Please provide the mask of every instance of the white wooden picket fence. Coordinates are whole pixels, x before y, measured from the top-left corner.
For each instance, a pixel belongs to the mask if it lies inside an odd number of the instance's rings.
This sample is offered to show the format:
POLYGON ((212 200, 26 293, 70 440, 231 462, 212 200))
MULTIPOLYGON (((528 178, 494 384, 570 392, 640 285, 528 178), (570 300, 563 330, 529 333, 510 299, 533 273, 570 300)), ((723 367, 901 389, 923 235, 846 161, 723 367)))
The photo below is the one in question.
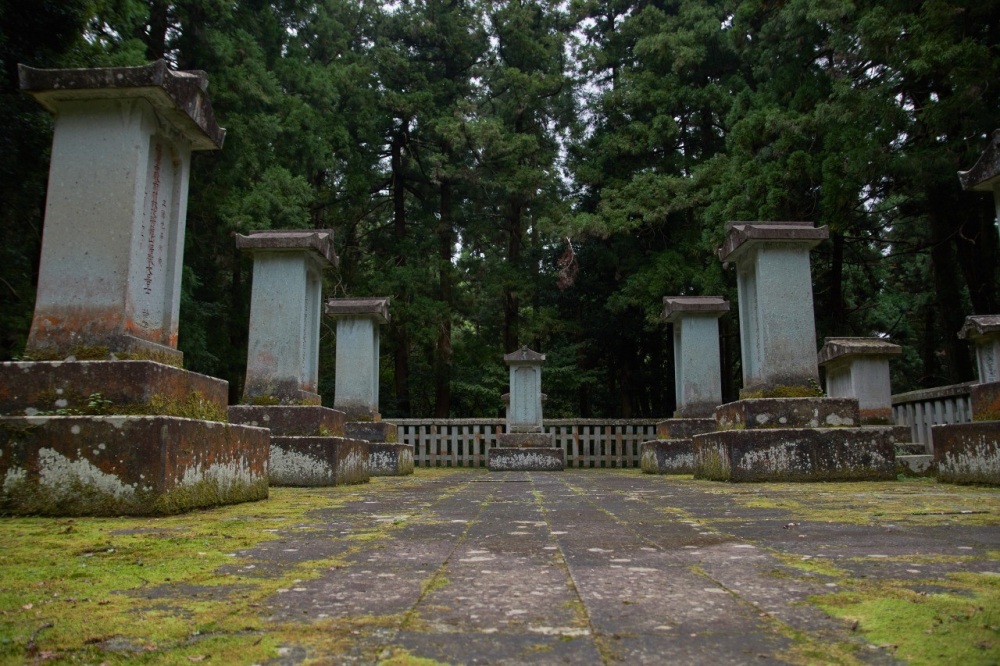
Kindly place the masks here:
MULTIPOLYGON (((586 467, 621 468, 638 467, 640 463, 639 447, 642 442, 654 439, 657 420, 552 419, 544 422, 545 431, 554 435, 554 445, 566 451, 566 467, 586 467)), ((505 431, 504 419, 386 419, 397 425, 398 442, 413 445, 415 465, 425 467, 486 467, 487 449, 496 443, 497 436, 505 431)))
POLYGON ((911 428, 911 442, 922 444, 928 452, 932 452, 931 425, 965 423, 972 421, 971 408, 970 388, 973 382, 964 383, 898 394, 892 396, 894 422, 898 425, 905 425, 911 428))

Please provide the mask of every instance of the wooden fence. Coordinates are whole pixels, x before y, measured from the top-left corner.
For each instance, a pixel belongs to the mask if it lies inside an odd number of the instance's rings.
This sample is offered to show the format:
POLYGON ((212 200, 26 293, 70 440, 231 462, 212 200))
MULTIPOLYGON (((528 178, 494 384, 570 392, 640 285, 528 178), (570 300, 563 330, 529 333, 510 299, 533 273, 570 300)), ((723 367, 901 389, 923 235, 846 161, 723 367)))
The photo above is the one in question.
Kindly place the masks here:
POLYGON ((970 389, 973 382, 903 393, 892 396, 894 422, 898 425, 910 426, 911 432, 911 442, 923 444, 928 453, 932 453, 931 425, 965 423, 972 421, 970 389))
MULTIPOLYGON (((640 463, 639 447, 642 442, 654 439, 657 420, 552 419, 544 422, 545 431, 554 435, 554 445, 566 451, 566 467, 605 467, 638 467, 640 463)), ((426 467, 485 467, 487 450, 496 443, 497 436, 505 431, 504 419, 390 419, 397 427, 398 442, 414 445, 415 465, 426 467)))

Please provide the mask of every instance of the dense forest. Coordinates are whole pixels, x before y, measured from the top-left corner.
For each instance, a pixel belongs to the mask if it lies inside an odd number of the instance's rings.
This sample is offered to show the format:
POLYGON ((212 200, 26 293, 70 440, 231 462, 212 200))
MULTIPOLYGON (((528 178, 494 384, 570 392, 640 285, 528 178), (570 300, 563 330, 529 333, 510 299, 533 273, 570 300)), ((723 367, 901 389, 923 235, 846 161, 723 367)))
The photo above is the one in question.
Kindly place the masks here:
MULTIPOLYGON (((0 361, 22 354, 32 312, 42 229, 52 118, 17 87, 17 62, 39 67, 125 66, 165 58, 174 68, 206 70, 215 114, 228 133, 224 151, 196 155, 190 191, 179 343, 189 369, 227 379, 238 398, 245 365, 251 265, 236 249, 232 234, 270 228, 333 228, 342 266, 327 277, 326 296, 391 296, 392 322, 382 332, 382 414, 391 417, 497 416, 508 381, 501 355, 525 344, 545 354, 546 416, 669 417, 674 404, 670 333, 660 319, 663 295, 722 294, 735 304, 735 275, 714 257, 728 220, 796 220, 829 226, 831 237, 812 254, 817 336, 883 336, 906 349, 893 366, 895 392, 973 379, 969 349, 956 335, 968 313, 998 313, 998 236, 991 197, 961 190, 956 172, 972 167, 1000 122, 1000 0, 399 0, 385 4, 362 0, 0 0, 0 231, 0 361)), ((736 307, 721 323, 725 397, 735 397, 740 380, 736 307)), ((333 399, 335 326, 324 321, 320 389, 333 399)))

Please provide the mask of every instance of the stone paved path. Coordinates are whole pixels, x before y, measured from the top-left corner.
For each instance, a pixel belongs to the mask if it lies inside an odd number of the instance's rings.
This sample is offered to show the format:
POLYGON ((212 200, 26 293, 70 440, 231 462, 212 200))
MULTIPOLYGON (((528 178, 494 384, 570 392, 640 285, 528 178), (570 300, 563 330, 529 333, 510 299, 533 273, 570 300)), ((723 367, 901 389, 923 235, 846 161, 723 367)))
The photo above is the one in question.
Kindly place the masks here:
MULTIPOLYGON (((959 510, 929 517, 909 510, 931 488, 938 495, 935 506, 949 507, 948 485, 881 484, 875 495, 864 485, 825 493, 823 486, 726 485, 642 474, 631 470, 584 470, 549 473, 490 473, 478 470, 418 471, 416 475, 354 487, 348 504, 315 513, 315 521, 245 554, 256 563, 247 575, 260 575, 289 564, 338 558, 320 577, 279 593, 267 605, 266 612, 274 621, 309 622, 319 618, 353 618, 356 628, 348 653, 318 656, 332 663, 376 663, 403 648, 409 655, 455 664, 695 664, 822 663, 825 649, 861 643, 853 658, 870 663, 894 663, 890 652, 864 644, 845 622, 830 618, 805 600, 835 590, 834 578, 794 566, 796 561, 828 562, 858 577, 924 580, 959 570, 1000 572, 1000 532, 995 525, 964 524, 959 510)), ((307 654, 290 645, 281 663, 299 663, 307 654)), ((996 502, 997 490, 982 489, 983 496, 996 502)))

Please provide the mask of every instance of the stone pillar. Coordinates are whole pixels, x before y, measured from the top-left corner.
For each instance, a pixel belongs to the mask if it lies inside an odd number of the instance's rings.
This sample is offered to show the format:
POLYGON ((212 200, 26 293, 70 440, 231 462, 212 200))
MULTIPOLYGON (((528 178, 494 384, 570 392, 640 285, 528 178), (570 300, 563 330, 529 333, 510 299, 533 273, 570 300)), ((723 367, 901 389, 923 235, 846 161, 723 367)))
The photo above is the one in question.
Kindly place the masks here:
POLYGON ((228 383, 181 369, 181 355, 176 348, 185 217, 191 151, 220 149, 224 137, 206 96, 207 80, 203 72, 173 72, 161 61, 143 67, 78 70, 37 70, 20 66, 21 87, 56 115, 36 305, 26 355, 38 361, 0 364, 0 385, 6 389, 0 401, 0 458, 0 513, 64 515, 168 514, 199 507, 267 498, 268 430, 226 423, 228 383))
POLYGON ((253 255, 254 267, 250 318, 247 371, 243 397, 243 403, 276 404, 319 404, 320 398, 317 393, 322 274, 323 268, 338 265, 331 231, 262 231, 246 236, 237 235, 237 246, 253 255))
POLYGON ((345 433, 348 437, 368 440, 370 445, 371 476, 390 476, 410 474, 414 471, 413 445, 398 444, 396 426, 381 420, 379 409, 379 385, 380 325, 390 322, 388 297, 327 299, 325 313, 337 321, 336 372, 334 407, 346 413, 345 433))
POLYGON ((714 410, 722 402, 718 319, 729 310, 729 304, 724 298, 716 296, 664 296, 663 320, 673 325, 673 337, 676 407, 673 417, 657 424, 657 439, 641 443, 640 467, 647 473, 672 474, 691 474, 694 470, 693 435, 715 430, 714 410))
POLYGON ((741 397, 786 397, 816 393, 819 385, 809 251, 829 235, 826 226, 818 229, 807 223, 787 222, 732 222, 727 225, 725 242, 718 252, 723 262, 736 263, 744 386, 741 397))
POLYGON ((978 377, 981 384, 1000 382, 1000 315, 973 315, 966 318, 965 324, 958 334, 960 338, 974 342, 977 364, 978 377))
POLYGON ((19 66, 21 87, 56 115, 35 311, 25 355, 37 360, 76 358, 147 358, 180 365, 183 356, 176 350, 181 273, 191 155, 192 151, 220 149, 226 132, 217 126, 206 96, 207 80, 203 72, 171 72, 163 60, 145 67, 73 70, 40 70, 19 66))
POLYGON ((826 370, 826 395, 836 398, 843 397, 856 398, 859 402, 861 424, 869 425, 893 425, 891 387, 890 382, 889 359, 902 353, 901 347, 878 338, 860 338, 838 337, 827 338, 818 355, 818 364, 826 370))

